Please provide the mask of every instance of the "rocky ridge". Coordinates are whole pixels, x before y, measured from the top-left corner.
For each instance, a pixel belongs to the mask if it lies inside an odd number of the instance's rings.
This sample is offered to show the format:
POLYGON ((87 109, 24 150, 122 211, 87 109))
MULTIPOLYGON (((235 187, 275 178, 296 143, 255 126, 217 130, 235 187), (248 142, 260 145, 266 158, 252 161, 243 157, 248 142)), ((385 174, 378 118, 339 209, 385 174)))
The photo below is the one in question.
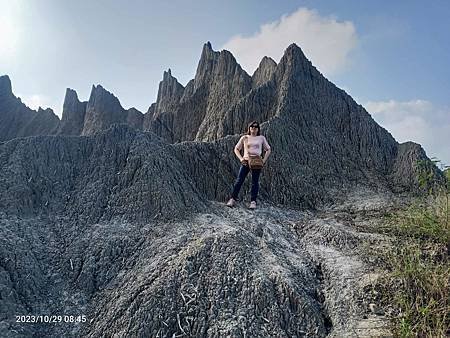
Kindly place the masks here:
POLYGON ((8 140, 17 137, 23 137, 37 135, 47 135, 52 134, 57 127, 60 119, 55 115, 51 109, 43 109, 39 107, 38 111, 32 110, 22 103, 21 99, 13 95, 11 83, 9 77, 4 75, 5 76, 0 76, 0 141, 8 140))
MULTIPOLYGON (((398 144, 388 132, 376 124, 367 112, 348 95, 323 77, 296 45, 289 46, 279 64, 266 57, 252 76, 247 75, 228 51, 215 52, 208 42, 204 47, 195 78, 184 87, 167 70, 160 85, 157 100, 145 115, 132 108, 125 110, 116 97, 99 85, 93 88, 88 102, 80 102, 74 90, 67 90, 62 121, 45 135, 22 137, 5 131, 0 148, 0 333, 8 337, 97 336, 191 336, 238 337, 297 336, 336 337, 386 334, 386 319, 369 313, 361 293, 376 277, 374 266, 362 259, 361 248, 365 245, 387 245, 390 239, 364 232, 365 225, 378 222, 381 215, 409 197, 398 192, 414 192, 417 159, 427 159, 421 146, 413 143, 398 144), (260 208, 253 213, 243 207, 250 185, 244 185, 238 208, 226 210, 221 202, 227 198, 239 165, 232 151, 245 124, 252 119, 258 119, 273 151, 261 179, 260 208), (23 325, 15 321, 15 314, 58 314, 86 315, 86 323, 35 324, 23 325)), ((3 76, 0 88, 0 107, 20 106, 3 76)), ((26 112, 12 109, 0 110, 2 121, 24 121, 26 112)))

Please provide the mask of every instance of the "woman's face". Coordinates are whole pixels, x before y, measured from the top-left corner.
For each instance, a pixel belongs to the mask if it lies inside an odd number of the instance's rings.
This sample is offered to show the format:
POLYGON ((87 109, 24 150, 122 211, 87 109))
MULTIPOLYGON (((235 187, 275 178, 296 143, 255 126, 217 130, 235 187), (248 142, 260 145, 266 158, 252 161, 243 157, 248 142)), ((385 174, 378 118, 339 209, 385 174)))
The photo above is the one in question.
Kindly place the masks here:
POLYGON ((259 130, 259 126, 256 124, 252 124, 251 126, 250 124, 249 130, 250 128, 250 132, 252 135, 256 135, 257 134, 259 130))

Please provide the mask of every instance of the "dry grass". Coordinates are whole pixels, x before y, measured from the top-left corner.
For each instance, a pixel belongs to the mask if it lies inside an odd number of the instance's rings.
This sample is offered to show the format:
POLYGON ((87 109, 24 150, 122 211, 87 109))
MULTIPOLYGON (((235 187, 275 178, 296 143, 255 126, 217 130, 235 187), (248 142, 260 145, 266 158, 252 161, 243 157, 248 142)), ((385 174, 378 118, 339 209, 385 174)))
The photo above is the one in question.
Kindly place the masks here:
POLYGON ((401 337, 446 337, 450 335, 450 302, 449 298, 450 284, 450 272, 449 253, 450 249, 449 204, 449 193, 445 192, 434 196, 429 196, 406 209, 389 215, 380 231, 394 235, 394 244, 384 252, 378 254, 389 272, 379 286, 382 294, 382 303, 392 309, 391 316, 394 335, 401 337))

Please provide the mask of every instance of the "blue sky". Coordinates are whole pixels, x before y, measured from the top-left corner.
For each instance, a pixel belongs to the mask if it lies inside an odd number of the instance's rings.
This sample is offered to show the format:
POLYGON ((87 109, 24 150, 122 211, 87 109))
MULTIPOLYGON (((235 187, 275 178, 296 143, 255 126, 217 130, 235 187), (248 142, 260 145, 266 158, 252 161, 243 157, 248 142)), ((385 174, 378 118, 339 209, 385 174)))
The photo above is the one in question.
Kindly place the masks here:
POLYGON ((184 86, 194 75, 203 44, 210 40, 215 50, 230 49, 238 61, 251 74, 255 66, 264 55, 271 56, 277 61, 289 43, 296 42, 311 60, 326 77, 345 90, 371 113, 375 120, 389 130, 399 142, 411 140, 422 144, 430 157, 435 155, 450 165, 450 19, 450 1, 434 0, 426 3, 422 1, 335 1, 331 0, 289 1, 160 1, 112 1, 0 0, 0 74, 8 74, 12 81, 14 93, 34 109, 39 105, 51 108, 60 116, 66 87, 75 88, 81 100, 88 100, 92 84, 100 84, 117 96, 125 108, 134 107, 144 112, 156 98, 158 85, 164 70, 171 68, 173 74, 184 86))

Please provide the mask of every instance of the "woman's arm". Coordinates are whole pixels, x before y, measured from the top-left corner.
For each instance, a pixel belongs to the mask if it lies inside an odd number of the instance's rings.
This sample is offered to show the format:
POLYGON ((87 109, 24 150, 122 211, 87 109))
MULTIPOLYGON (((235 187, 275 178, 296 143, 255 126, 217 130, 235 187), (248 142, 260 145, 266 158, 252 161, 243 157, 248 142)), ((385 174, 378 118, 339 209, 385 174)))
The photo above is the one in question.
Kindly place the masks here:
POLYGON ((244 160, 243 156, 241 154, 241 150, 243 147, 244 140, 243 142, 244 136, 242 137, 241 137, 236 145, 235 144, 234 151, 235 155, 237 156, 241 163, 244 160))
POLYGON ((242 163, 243 160, 243 156, 241 154, 240 150, 236 147, 235 146, 234 151, 235 155, 236 155, 242 163))
POLYGON ((263 160, 264 164, 266 162, 268 158, 271 153, 271 148, 267 141, 265 137, 263 135, 263 146, 265 150, 265 154, 263 160))
POLYGON ((269 149, 265 151, 265 154, 263 160, 264 164, 266 162, 271 152, 271 151, 270 147, 269 149))

